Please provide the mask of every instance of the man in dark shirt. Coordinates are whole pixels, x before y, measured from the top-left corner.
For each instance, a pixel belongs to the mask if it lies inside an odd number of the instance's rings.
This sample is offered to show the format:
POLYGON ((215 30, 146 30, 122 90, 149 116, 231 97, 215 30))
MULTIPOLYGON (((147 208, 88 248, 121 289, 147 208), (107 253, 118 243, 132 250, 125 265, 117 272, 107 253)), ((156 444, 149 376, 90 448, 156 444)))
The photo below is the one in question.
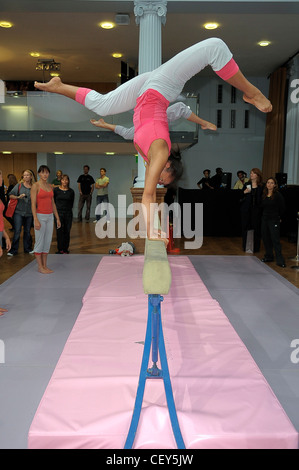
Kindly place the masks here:
POLYGON ((89 169, 90 169, 88 165, 84 165, 83 170, 83 174, 79 176, 78 180, 77 180, 79 192, 78 215, 78 221, 82 221, 82 210, 86 201, 86 210, 85 219, 88 221, 90 218, 90 210, 92 199, 92 195, 94 188, 95 181, 91 175, 89 175, 89 169))

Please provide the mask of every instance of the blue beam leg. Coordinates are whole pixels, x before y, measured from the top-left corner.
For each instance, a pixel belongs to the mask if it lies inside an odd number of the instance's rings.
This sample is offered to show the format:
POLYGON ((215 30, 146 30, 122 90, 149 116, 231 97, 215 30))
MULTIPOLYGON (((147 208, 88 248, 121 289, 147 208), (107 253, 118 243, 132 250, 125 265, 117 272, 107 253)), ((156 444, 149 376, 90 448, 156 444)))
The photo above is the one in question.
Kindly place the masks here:
POLYGON ((185 449, 184 442, 181 433, 178 421, 169 373, 165 346, 161 318, 161 301, 164 299, 159 295, 148 295, 148 318, 145 341, 138 386, 132 418, 124 449, 132 448, 138 426, 142 405, 146 379, 149 378, 153 379, 162 378, 164 382, 164 386, 167 402, 172 428, 178 449, 185 449), (152 347, 152 356, 153 364, 151 368, 148 368, 148 364, 151 345, 152 347), (162 371, 157 367, 158 357, 158 352, 160 352, 160 356, 162 371))

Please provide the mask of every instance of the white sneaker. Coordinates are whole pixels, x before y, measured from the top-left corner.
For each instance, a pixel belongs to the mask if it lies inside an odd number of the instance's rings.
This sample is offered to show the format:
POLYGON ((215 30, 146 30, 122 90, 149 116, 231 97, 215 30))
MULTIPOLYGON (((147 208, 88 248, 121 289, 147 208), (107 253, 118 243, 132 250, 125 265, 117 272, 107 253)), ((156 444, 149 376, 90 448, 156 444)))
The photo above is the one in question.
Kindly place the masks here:
POLYGON ((7 252, 7 256, 13 257, 15 255, 13 253, 7 252))
POLYGON ((99 220, 94 220, 93 222, 95 225, 98 221, 99 220))
POLYGON ((29 254, 34 254, 35 252, 34 251, 30 251, 29 254))

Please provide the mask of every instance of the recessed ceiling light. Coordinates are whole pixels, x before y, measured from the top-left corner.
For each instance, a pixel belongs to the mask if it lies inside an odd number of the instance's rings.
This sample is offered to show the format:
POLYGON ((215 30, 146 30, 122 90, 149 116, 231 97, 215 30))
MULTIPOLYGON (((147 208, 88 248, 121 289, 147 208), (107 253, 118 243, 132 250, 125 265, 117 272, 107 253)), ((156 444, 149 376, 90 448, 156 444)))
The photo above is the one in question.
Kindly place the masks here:
POLYGON ((0 21, 0 27, 3 28, 12 28, 13 25, 12 24, 10 21, 0 21))
POLYGON ((2 154, 4 155, 5 154, 9 155, 13 153, 10 151, 3 151, 2 154))
POLYGON ((61 75, 59 73, 51 72, 50 75, 52 77, 58 77, 61 75))
POLYGON ((116 25, 112 22, 102 22, 98 25, 102 28, 105 29, 113 29, 115 26, 116 25))
POLYGON ((121 53, 114 53, 111 55, 115 58, 120 58, 124 55, 121 53))
POLYGON ((106 155, 115 155, 115 152, 105 152, 106 155))
POLYGON ((36 52, 30 52, 30 56, 37 58, 35 57, 40 57, 40 53, 36 52))
POLYGON ((258 44, 259 46, 264 47, 265 47, 271 44, 271 43, 270 41, 262 40, 264 41, 260 41, 258 44))
POLYGON ((204 28, 210 30, 211 30, 215 29, 219 27, 219 24, 217 23, 212 22, 204 24, 204 28))
POLYGON ((55 151, 54 154, 57 155, 63 155, 64 153, 65 152, 55 151))

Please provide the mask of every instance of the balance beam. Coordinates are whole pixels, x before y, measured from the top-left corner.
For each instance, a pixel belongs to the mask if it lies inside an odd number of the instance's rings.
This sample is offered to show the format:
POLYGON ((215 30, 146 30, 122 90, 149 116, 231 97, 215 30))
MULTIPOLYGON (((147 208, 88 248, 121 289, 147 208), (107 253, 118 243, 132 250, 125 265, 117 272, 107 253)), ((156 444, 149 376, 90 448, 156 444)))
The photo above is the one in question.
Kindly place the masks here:
POLYGON ((145 244, 143 278, 143 286, 145 294, 159 294, 163 295, 168 294, 171 285, 172 275, 168 260, 165 243, 162 241, 153 241, 146 238, 145 244))
POLYGON ((167 255, 165 243, 162 241, 154 241, 146 239, 145 246, 143 277, 143 283, 144 293, 148 295, 148 317, 142 362, 140 372, 138 385, 132 418, 125 445, 125 449, 131 449, 134 442, 141 412, 146 380, 149 379, 163 379, 168 409, 173 432, 177 445, 178 449, 185 449, 184 441, 181 433, 176 411, 169 372, 161 319, 161 303, 163 300, 162 294, 168 294, 171 284, 172 277, 167 255), (152 347, 152 359, 153 363, 151 368, 148 367, 150 352, 152 347), (160 352, 161 369, 159 369, 157 364, 160 352))

